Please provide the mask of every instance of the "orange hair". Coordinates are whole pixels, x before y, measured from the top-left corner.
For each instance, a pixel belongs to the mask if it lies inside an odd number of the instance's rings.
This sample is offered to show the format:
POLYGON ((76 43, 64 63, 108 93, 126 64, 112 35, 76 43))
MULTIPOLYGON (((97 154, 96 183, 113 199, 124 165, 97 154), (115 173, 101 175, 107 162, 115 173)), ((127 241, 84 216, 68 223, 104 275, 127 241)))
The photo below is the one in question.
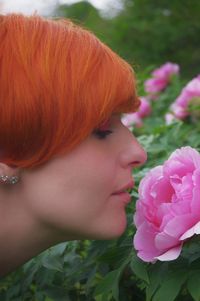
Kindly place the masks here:
POLYGON ((108 118, 113 113, 131 112, 136 110, 140 104, 136 94, 134 74, 130 66, 121 58, 99 40, 91 33, 67 20, 55 20, 45 19, 37 15, 25 16, 18 14, 0 15, 0 146, 1 160, 7 164, 25 168, 34 167, 47 161, 55 155, 67 153, 88 136, 92 130, 108 118))

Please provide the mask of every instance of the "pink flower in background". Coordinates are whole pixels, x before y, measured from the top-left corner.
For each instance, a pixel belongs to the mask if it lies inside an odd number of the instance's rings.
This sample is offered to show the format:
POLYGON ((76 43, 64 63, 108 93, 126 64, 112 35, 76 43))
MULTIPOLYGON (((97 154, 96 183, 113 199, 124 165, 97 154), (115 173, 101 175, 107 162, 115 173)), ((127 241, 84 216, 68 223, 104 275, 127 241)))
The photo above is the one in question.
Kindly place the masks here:
POLYGON ((171 106, 170 109, 174 116, 176 118, 180 120, 181 120, 185 119, 188 115, 188 113, 185 107, 177 104, 175 101, 171 106))
POLYGON ((134 220, 137 230, 134 239, 134 246, 137 251, 138 256, 143 260, 147 262, 154 262, 157 260, 166 261, 176 259, 180 254, 184 241, 196 234, 200 234, 200 154, 193 148, 186 146, 174 151, 169 158, 162 166, 158 166, 152 169, 141 181, 139 187, 139 198, 136 204, 136 212, 134 216, 134 220))
POLYGON ((165 116, 165 120, 167 125, 168 125, 172 124, 175 119, 176 119, 174 115, 170 113, 166 113, 165 116))
POLYGON ((156 69, 152 72, 152 76, 156 78, 161 78, 167 81, 171 78, 171 76, 175 74, 179 74, 180 69, 179 65, 169 62, 166 63, 160 67, 156 69))
POLYGON ((198 98, 200 98, 200 75, 197 76, 197 77, 192 80, 183 88, 181 93, 172 105, 171 108, 171 110, 175 116, 176 117, 179 119, 183 119, 189 115, 190 113, 188 109, 189 104, 190 104, 198 98))
POLYGON ((138 110, 138 115, 142 118, 149 116, 151 113, 151 107, 149 102, 147 98, 143 97, 140 97, 140 102, 141 100, 140 106, 138 110))
POLYGON ((150 94, 153 95, 157 94, 164 90, 170 82, 173 75, 177 75, 179 72, 179 66, 170 62, 168 62, 156 69, 152 72, 152 78, 149 79, 144 82, 145 91, 150 94))
POLYGON ((134 125, 137 127, 141 127, 143 126, 143 122, 138 113, 139 112, 134 112, 136 113, 125 114, 122 118, 121 120, 124 125, 129 128, 132 128, 133 124, 134 125))
POLYGON ((137 112, 134 113, 126 114, 122 117, 122 122, 125 126, 130 127, 132 127, 134 124, 136 127, 140 127, 143 126, 143 122, 142 119, 150 115, 151 113, 151 107, 149 102, 145 97, 141 97, 140 99, 141 101, 140 106, 137 112))
POLYGON ((144 82, 145 90, 147 93, 154 94, 158 93, 163 90, 164 90, 168 83, 165 79, 159 78, 153 78, 149 79, 144 82))

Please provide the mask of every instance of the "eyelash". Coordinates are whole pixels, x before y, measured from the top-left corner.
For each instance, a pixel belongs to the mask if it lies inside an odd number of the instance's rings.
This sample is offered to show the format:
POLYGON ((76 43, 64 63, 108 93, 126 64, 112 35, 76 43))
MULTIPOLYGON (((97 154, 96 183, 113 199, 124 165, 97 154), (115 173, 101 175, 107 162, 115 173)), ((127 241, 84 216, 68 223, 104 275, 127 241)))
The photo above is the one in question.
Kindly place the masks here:
POLYGON ((100 139, 104 139, 108 136, 113 133, 111 130, 102 130, 98 129, 94 131, 94 134, 100 139))

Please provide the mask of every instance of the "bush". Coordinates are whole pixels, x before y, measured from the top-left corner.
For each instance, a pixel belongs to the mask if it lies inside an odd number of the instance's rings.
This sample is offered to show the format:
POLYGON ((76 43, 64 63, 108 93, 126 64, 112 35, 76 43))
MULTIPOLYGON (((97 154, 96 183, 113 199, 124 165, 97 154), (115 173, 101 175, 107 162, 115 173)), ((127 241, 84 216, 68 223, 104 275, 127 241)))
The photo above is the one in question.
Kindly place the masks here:
MULTIPOLYGON (((148 161, 143 167, 134 171, 135 187, 131 193, 133 200, 127 209, 128 226, 126 231, 119 239, 110 241, 77 241, 63 243, 49 249, 27 263, 23 266, 0 281, 0 300, 5 301, 100 301, 134 301, 168 301, 179 300, 183 301, 200 300, 200 243, 197 235, 184 246, 181 255, 177 260, 169 262, 158 262, 154 264, 142 262, 137 256, 132 244, 133 236, 136 230, 133 224, 133 214, 135 210, 135 202, 138 197, 137 189, 140 181, 149 169, 164 162, 174 149, 189 145, 200 151, 200 141, 199 136, 200 124, 197 119, 193 120, 190 115, 185 121, 175 120, 169 125, 166 124, 164 116, 168 111, 171 103, 176 99, 185 83, 177 76, 172 78, 170 84, 158 95, 157 99, 151 101, 152 109, 152 114, 144 119, 143 127, 133 129, 134 133, 147 151, 148 155, 148 161)), ((144 77, 142 74, 139 84, 140 95, 144 95, 144 77)))

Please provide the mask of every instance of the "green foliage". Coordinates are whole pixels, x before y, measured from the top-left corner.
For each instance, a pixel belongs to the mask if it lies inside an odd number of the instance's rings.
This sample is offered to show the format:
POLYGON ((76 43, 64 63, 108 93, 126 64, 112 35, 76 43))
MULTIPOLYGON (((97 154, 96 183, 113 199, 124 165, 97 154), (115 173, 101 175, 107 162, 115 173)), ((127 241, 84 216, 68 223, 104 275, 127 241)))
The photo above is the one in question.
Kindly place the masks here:
POLYGON ((137 254, 133 254, 132 259, 130 263, 131 268, 134 274, 139 278, 143 280, 147 283, 149 284, 149 278, 147 270, 147 264, 146 264, 139 259, 136 255, 137 254))
POLYGON ((200 15, 200 2, 197 0, 185 0, 181 1, 177 0, 171 1, 128 0, 123 2, 125 3, 125 10, 118 17, 113 20, 114 24, 112 33, 113 37, 111 46, 115 46, 116 49, 121 48, 124 44, 123 51, 124 55, 131 61, 137 62, 138 65, 142 68, 151 64, 160 64, 164 61, 173 61, 179 63, 184 71, 184 75, 194 76, 198 71, 199 59, 198 51, 199 47, 199 42, 195 43, 196 37, 199 35, 200 29, 199 19, 200 15))
MULTIPOLYGON (((184 121, 175 121, 170 125, 166 125, 164 117, 170 105, 179 94, 185 82, 178 78, 173 78, 171 85, 164 91, 156 101, 152 101, 152 114, 144 120, 144 126, 133 130, 138 139, 148 152, 148 160, 144 167, 134 171, 135 187, 131 193, 133 201, 127 208, 127 214, 128 226, 126 231, 119 239, 108 241, 75 241, 60 244, 44 252, 21 267, 6 277, 0 280, 0 301, 7 301, 133 301, 200 301, 200 242, 198 236, 192 237, 184 246, 181 255, 177 260, 169 262, 158 262, 151 264, 143 262, 138 258, 132 245, 133 236, 136 230, 133 224, 133 218, 135 202, 138 197, 137 188, 141 179, 149 169, 163 163, 176 148, 189 145, 200 151, 200 141, 199 137, 200 125, 198 118, 194 119, 190 118, 184 121)), ((139 82, 139 91, 143 92, 143 77, 139 82)))
POLYGON ((171 61, 180 64, 184 76, 188 78, 197 75, 199 71, 200 58, 199 54, 200 42, 198 38, 200 34, 200 4, 199 0, 176 0, 170 1, 164 0, 160 1, 156 0, 121 0, 124 5, 124 9, 115 18, 109 19, 102 18, 94 7, 86 1, 81 2, 71 5, 63 5, 59 7, 56 13, 57 16, 65 16, 71 18, 96 33, 99 37, 133 65, 138 73, 149 66, 153 66, 161 64, 166 61, 171 61))
POLYGON ((84 1, 83 2, 79 2, 72 5, 70 5, 64 4, 58 7, 55 13, 56 16, 68 18, 72 20, 76 23, 91 30, 102 39, 104 39, 104 34, 107 30, 108 24, 109 26, 109 21, 105 20, 99 15, 99 11, 88 2, 84 1))

